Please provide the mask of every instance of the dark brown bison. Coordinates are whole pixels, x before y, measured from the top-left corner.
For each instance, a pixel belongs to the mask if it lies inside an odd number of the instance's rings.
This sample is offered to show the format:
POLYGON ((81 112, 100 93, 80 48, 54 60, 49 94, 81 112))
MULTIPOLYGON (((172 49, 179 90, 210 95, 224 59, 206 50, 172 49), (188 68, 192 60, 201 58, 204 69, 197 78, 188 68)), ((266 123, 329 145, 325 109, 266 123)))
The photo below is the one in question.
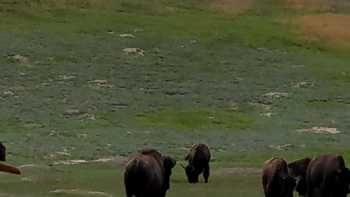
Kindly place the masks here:
POLYGON ((2 143, 1 141, 0 143, 0 161, 6 161, 6 148, 2 143))
POLYGON ((209 164, 211 157, 210 151, 207 145, 203 144, 195 144, 197 145, 193 145, 190 151, 185 158, 188 162, 188 166, 184 167, 188 180, 189 183, 198 183, 199 181, 199 176, 202 172, 206 184, 208 181, 210 173, 210 169, 209 164))
POLYGON ((289 175, 293 177, 296 181, 296 186, 295 190, 299 193, 300 196, 305 196, 307 192, 306 178, 306 174, 308 166, 311 160, 311 158, 307 158, 309 157, 303 159, 297 160, 288 164, 288 167, 289 175))
POLYGON ((265 197, 293 197, 293 192, 295 185, 295 180, 290 175, 289 177, 287 163, 284 159, 280 158, 273 158, 265 162, 265 165, 263 169, 262 176, 262 181, 265 197))
POLYGON ((342 156, 336 155, 323 155, 313 159, 309 164, 306 174, 307 194, 308 197, 346 197, 349 192, 350 176, 350 172, 348 168, 346 168, 344 160, 342 156))
POLYGON ((165 197, 167 191, 170 187, 170 177, 172 168, 176 165, 176 161, 172 158, 168 156, 163 156, 157 151, 153 149, 149 149, 147 150, 143 150, 140 155, 134 157, 127 163, 124 175, 124 181, 126 193, 127 197, 165 197))
MULTIPOLYGON (((0 171, 14 174, 21 174, 20 170, 13 166, 8 165, 6 164, 0 163, 0 171)), ((0 141, 0 161, 6 161, 6 148, 0 141)))

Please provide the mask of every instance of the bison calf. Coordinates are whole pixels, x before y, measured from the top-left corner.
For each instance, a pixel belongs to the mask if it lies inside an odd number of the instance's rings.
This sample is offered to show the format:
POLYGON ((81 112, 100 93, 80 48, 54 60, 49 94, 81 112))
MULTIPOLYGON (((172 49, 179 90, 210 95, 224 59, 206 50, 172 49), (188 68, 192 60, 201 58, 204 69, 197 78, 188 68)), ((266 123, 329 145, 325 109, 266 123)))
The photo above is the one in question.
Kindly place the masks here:
POLYGON ((195 144, 197 145, 193 145, 190 151, 185 158, 188 162, 188 166, 184 167, 188 180, 189 183, 197 183, 199 182, 198 178, 201 173, 203 172, 203 176, 206 184, 208 181, 210 173, 210 169, 209 164, 211 157, 210 151, 207 145, 203 144, 195 144))
POLYGON ((127 197, 166 197, 166 192, 170 187, 170 181, 171 169, 176 165, 176 161, 170 157, 161 155, 158 151, 151 149, 143 150, 140 155, 134 157, 127 163, 124 175, 124 181, 126 192, 127 197))
POLYGON ((263 169, 262 176, 262 181, 265 197, 293 197, 293 192, 295 185, 295 180, 291 177, 289 176, 288 171, 287 164, 285 160, 281 158, 273 158, 265 162, 265 165, 263 169))

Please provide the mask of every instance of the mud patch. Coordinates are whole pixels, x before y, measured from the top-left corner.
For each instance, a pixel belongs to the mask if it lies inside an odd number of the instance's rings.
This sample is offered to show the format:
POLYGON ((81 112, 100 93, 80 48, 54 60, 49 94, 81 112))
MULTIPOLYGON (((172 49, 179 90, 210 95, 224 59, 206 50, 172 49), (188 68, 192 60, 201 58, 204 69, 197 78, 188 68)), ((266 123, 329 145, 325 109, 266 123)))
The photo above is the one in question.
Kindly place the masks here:
POLYGON ((210 6, 211 6, 212 9, 226 13, 233 14, 239 14, 244 12, 250 9, 252 6, 254 2, 254 0, 213 0, 210 6))

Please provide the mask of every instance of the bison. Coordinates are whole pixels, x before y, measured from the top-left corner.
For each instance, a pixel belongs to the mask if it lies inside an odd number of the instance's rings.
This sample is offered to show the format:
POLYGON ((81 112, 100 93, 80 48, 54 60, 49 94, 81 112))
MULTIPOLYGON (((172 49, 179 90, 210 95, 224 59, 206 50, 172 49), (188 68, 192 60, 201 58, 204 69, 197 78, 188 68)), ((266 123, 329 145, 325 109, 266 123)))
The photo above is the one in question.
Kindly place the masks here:
POLYGON ((306 174, 307 196, 310 197, 346 197, 349 192, 350 176, 350 172, 348 168, 346 168, 344 160, 342 156, 338 155, 323 155, 313 159, 309 164, 307 170, 306 174))
POLYGON ((300 159, 292 162, 288 164, 288 167, 289 175, 293 177, 296 181, 296 186, 295 190, 299 193, 299 196, 305 196, 307 192, 306 178, 306 174, 308 166, 311 160, 311 158, 307 157, 306 158, 300 159))
POLYGON ((6 161, 6 147, 2 144, 4 143, 0 142, 0 161, 6 161))
POLYGON ((211 157, 210 151, 207 145, 203 144, 195 144, 197 145, 193 145, 190 151, 184 159, 188 161, 188 166, 184 167, 187 178, 189 183, 198 183, 199 181, 199 176, 203 171, 203 176, 206 184, 208 181, 210 173, 210 169, 209 164, 211 157))
POLYGON ((288 170, 287 163, 284 159, 280 158, 273 158, 265 162, 265 165, 263 169, 262 176, 262 183, 265 196, 266 197, 293 197, 293 193, 295 185, 296 184, 294 178, 293 178, 288 174, 288 170))
POLYGON ((124 175, 124 181, 126 193, 127 197, 165 197, 167 191, 170 187, 170 180, 171 172, 172 168, 176 165, 176 160, 168 156, 164 156, 160 154, 157 150, 152 149, 142 150, 141 154, 134 157, 127 163, 124 175))
MULTIPOLYGON (((21 174, 20 170, 17 168, 16 167, 1 163, 0 164, 0 171, 14 174, 21 174)), ((0 161, 6 161, 6 148, 0 141, 0 161)))

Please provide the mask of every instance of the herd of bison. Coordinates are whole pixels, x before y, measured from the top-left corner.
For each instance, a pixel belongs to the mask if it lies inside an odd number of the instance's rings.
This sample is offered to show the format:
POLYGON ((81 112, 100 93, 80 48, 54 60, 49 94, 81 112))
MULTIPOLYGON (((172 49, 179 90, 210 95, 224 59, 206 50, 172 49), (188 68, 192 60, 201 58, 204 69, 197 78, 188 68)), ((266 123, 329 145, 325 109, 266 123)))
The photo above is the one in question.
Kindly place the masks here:
MULTIPOLYGON (((313 158, 305 158, 288 163, 282 158, 275 157, 265 162, 262 172, 262 184, 265 197, 293 197, 294 191, 298 192, 299 196, 316 197, 346 197, 350 190, 350 171, 346 166, 343 157, 339 155, 323 155, 313 158)), ((144 149, 138 155, 131 158, 126 165, 124 175, 125 192, 127 197, 165 197, 167 191, 170 187, 170 178, 172 169, 176 164, 176 160, 172 157, 163 155, 158 151, 154 149, 144 149)), ((199 182, 199 175, 202 174, 205 183, 208 183, 210 172, 209 164, 211 156, 208 146, 204 144, 197 144, 192 146, 185 158, 188 162, 188 166, 182 166, 185 170, 188 182, 193 184, 199 182)), ((0 171, 16 174, 21 174, 21 171, 16 167, 2 163, 0 163, 0 171)), ((0 161, 6 161, 6 148, 0 141, 0 161)))

